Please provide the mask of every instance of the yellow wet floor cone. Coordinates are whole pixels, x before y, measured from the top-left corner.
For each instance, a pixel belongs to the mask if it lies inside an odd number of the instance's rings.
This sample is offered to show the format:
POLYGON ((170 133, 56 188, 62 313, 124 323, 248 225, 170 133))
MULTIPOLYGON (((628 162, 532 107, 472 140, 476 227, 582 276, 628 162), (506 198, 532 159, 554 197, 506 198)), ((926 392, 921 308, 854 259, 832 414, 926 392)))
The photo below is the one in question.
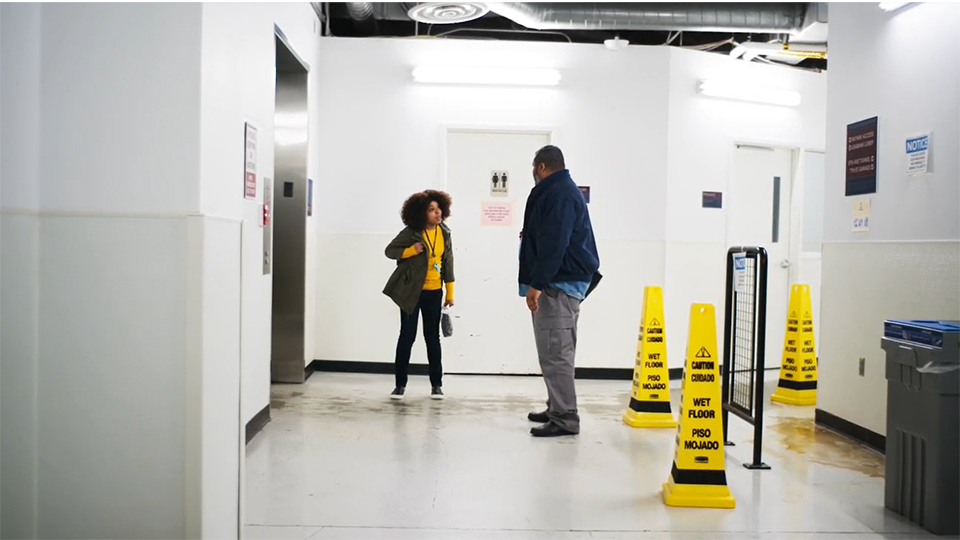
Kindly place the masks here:
POLYGON ((675 456, 670 476, 662 491, 664 502, 669 506, 712 508, 735 508, 735 500, 726 483, 719 365, 717 351, 716 323, 714 306, 707 304, 694 304, 691 308, 688 342, 681 393, 681 406, 675 456))
POLYGON ((771 397, 772 401, 792 405, 807 406, 816 405, 818 372, 809 285, 793 285, 791 292, 782 359, 778 385, 771 397))
POLYGON ((669 384, 669 373, 667 365, 666 338, 663 309, 662 290, 660 286, 647 286, 644 291, 644 298, 641 324, 638 335, 633 385, 630 403, 623 417, 624 422, 631 427, 673 428, 677 426, 671 410, 669 384))

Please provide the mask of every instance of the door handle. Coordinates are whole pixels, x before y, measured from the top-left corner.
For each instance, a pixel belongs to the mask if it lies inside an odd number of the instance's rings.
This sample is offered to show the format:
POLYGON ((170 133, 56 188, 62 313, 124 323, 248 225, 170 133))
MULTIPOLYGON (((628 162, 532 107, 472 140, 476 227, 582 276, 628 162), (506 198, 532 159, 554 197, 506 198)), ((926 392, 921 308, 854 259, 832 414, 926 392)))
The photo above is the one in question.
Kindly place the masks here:
POLYGON ((780 262, 780 267, 785 269, 790 267, 791 266, 791 262, 789 260, 785 259, 780 262))

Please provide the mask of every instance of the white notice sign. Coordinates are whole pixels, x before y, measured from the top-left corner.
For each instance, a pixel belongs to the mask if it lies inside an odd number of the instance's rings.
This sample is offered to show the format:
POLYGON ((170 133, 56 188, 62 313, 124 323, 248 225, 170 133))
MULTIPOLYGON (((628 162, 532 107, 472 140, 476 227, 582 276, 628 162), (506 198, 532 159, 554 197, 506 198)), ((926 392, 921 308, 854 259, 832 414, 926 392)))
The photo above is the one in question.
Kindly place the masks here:
POLYGON ((248 199, 252 199, 256 197, 257 189, 257 129, 248 122, 245 126, 245 163, 244 186, 244 196, 248 199))
POLYGON ((926 173, 928 169, 929 155, 930 134, 929 133, 914 137, 906 140, 906 149, 907 175, 917 175, 926 173))
POLYGON ((871 200, 867 199, 853 202, 853 221, 852 232, 865 232, 869 231, 870 217, 870 212, 871 200))
POLYGON ((506 202, 481 201, 481 227, 511 227, 513 224, 513 202, 506 202))
POLYGON ((746 255, 743 253, 733 254, 734 278, 736 292, 741 293, 747 292, 747 282, 746 255))

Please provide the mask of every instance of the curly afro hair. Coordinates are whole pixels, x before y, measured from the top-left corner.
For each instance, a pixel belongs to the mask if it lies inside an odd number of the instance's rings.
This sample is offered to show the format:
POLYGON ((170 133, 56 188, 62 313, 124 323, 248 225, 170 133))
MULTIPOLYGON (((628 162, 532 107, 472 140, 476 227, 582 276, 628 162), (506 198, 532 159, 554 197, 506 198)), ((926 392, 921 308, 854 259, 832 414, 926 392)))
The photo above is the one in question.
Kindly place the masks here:
POLYGON ((402 205, 401 216, 404 224, 412 229, 417 230, 425 228, 427 216, 427 210, 431 202, 436 202, 440 208, 444 221, 450 216, 450 209, 452 202, 450 195, 442 191, 428 190, 411 195, 402 205))

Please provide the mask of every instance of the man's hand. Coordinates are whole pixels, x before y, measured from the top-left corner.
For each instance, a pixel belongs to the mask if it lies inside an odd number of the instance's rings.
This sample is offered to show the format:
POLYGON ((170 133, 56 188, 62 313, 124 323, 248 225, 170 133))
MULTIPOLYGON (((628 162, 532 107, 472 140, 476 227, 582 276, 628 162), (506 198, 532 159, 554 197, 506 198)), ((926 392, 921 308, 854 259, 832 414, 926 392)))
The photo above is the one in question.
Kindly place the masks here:
POLYGON ((539 308, 538 301, 541 294, 541 291, 531 287, 528 291, 526 295, 526 302, 529 309, 532 313, 537 313, 539 308))
POLYGON ((417 254, 422 254, 425 248, 423 243, 418 242, 413 245, 414 248, 417 254))
POLYGON ((451 299, 446 299, 443 305, 444 308, 453 307, 454 305, 454 301, 451 299))

